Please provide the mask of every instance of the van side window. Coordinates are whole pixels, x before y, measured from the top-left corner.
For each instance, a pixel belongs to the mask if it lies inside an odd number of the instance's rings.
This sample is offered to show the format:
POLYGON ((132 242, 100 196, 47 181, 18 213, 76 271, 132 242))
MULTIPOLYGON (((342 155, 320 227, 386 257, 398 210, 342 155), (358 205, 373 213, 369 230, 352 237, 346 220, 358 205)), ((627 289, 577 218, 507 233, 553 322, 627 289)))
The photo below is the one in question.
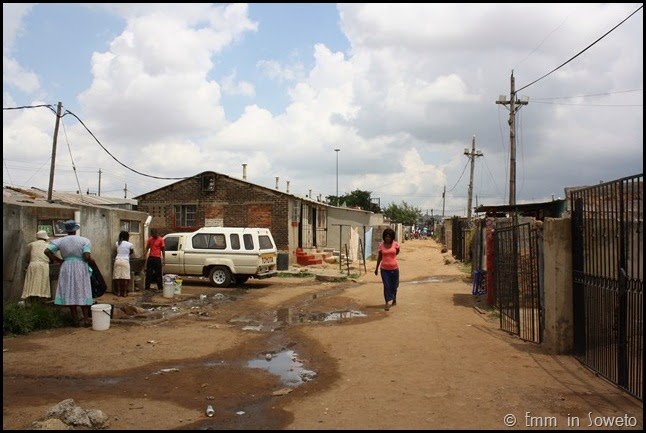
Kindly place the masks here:
POLYGON ((240 248, 240 242, 239 235, 234 233, 235 234, 231 234, 230 237, 231 249, 235 250, 239 250, 240 248))
POLYGON ((179 239, 179 237, 169 237, 164 240, 165 246, 165 251, 178 251, 179 239))
POLYGON ((252 250, 254 249, 254 245, 252 235, 250 234, 245 234, 243 235, 244 245, 246 250, 252 250))
POLYGON ((214 249, 225 249, 226 247, 226 238, 224 234, 223 234, 217 233, 219 234, 215 234, 211 235, 211 239, 209 244, 209 248, 214 249))
POLYGON ((199 235, 195 235, 192 239, 192 244, 193 248, 198 249, 204 249, 208 248, 209 239, 210 235, 206 234, 197 234, 199 235))
POLYGON ((259 238, 259 245, 261 250, 271 249, 275 248, 272 242, 270 237, 266 235, 260 235, 259 238))

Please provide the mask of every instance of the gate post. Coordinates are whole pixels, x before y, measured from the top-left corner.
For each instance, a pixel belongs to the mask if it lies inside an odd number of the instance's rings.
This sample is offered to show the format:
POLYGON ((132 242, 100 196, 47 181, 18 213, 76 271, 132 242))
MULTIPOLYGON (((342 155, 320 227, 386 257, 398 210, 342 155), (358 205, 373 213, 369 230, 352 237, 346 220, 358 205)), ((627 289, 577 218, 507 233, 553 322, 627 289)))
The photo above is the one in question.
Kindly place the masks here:
POLYGON ((487 298, 486 302, 488 307, 492 307, 494 303, 493 289, 494 289, 493 279, 494 267, 494 262, 493 223, 492 219, 486 219, 486 231, 485 235, 486 239, 486 266, 487 270, 486 275, 486 286, 487 298))

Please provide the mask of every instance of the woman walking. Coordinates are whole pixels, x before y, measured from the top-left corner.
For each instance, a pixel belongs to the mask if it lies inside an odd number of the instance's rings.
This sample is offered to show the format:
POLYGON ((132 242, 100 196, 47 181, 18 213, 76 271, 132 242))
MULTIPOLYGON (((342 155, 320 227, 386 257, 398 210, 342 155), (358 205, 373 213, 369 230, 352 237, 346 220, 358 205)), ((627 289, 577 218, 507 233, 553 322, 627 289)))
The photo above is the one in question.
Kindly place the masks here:
POLYGON ((375 275, 377 275, 381 265, 381 276, 383 284, 384 297, 385 301, 385 310, 388 311, 390 307, 396 305, 396 300, 399 283, 399 271, 397 257, 400 251, 399 243, 395 239, 395 231, 390 228, 386 228, 383 232, 382 236, 383 242, 379 245, 377 262, 376 264, 375 275))

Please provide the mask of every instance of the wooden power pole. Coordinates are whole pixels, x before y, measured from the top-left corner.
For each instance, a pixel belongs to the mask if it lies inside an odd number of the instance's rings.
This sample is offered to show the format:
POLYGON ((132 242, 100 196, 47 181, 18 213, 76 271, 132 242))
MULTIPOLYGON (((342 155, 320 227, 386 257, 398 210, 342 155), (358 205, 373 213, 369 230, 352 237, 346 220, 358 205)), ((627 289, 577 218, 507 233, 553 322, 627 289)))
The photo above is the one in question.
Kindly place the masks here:
POLYGON ((501 95, 496 103, 506 106, 509 110, 510 113, 508 122, 510 126, 510 175, 509 206, 516 206, 516 144, 515 139, 516 135, 515 116, 516 112, 524 105, 528 105, 528 100, 518 100, 515 89, 515 79, 512 71, 510 81, 510 87, 511 87, 509 100, 508 101, 504 95, 501 95))
POLYGON ((468 190, 468 199, 467 218, 468 224, 471 224, 472 208, 473 187, 474 165, 476 157, 483 156, 483 154, 480 150, 476 151, 475 146, 475 134, 472 139, 472 146, 471 151, 465 148, 464 153, 470 160, 470 178, 468 190))
POLYGON ((57 138, 60 121, 62 108, 62 104, 59 100, 57 107, 55 127, 53 139, 52 153, 51 160, 50 172, 49 185, 47 199, 48 203, 52 201, 53 186, 54 178, 55 165, 57 142, 57 138))

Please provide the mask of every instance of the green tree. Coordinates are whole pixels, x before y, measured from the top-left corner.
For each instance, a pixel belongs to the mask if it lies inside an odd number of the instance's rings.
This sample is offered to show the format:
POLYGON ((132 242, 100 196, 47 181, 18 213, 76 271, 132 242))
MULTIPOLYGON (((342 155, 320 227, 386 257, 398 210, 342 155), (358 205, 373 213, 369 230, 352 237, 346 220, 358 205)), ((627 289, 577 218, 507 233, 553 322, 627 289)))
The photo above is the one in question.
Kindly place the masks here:
POLYGON ((400 206, 394 203, 390 203, 383 211, 384 215, 392 221, 397 223, 401 223, 405 225, 412 225, 417 223, 421 219, 422 215, 421 209, 410 205, 403 200, 400 206))
POLYGON ((349 194, 345 194, 339 197, 330 195, 326 197, 329 203, 334 206, 339 206, 344 204, 348 207, 358 207, 363 210, 370 211, 377 213, 382 212, 378 205, 372 202, 371 196, 372 192, 371 191, 355 190, 349 194))
POLYGON ((364 210, 370 210, 371 198, 371 191, 354 190, 349 194, 344 195, 342 199, 348 207, 358 207, 364 210))
POLYGON ((340 204, 340 198, 336 196, 332 195, 327 195, 329 196, 326 196, 327 203, 333 206, 339 206, 340 204))

